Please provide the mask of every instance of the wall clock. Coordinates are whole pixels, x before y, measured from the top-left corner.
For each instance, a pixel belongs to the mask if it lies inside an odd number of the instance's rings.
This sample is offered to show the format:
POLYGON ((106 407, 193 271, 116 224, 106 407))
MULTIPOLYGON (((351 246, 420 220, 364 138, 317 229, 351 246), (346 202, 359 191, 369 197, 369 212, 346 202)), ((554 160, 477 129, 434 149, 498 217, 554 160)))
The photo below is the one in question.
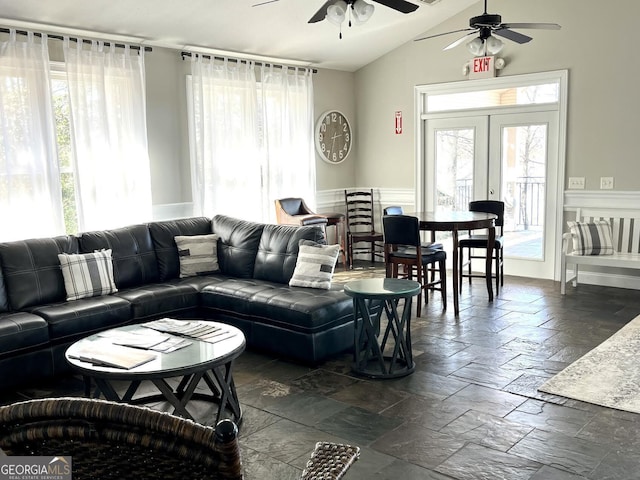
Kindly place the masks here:
POLYGON ((340 112, 333 109, 322 114, 317 121, 315 133, 315 142, 317 150, 322 159, 331 164, 338 164, 344 161, 350 153, 353 141, 353 137, 349 120, 340 112))

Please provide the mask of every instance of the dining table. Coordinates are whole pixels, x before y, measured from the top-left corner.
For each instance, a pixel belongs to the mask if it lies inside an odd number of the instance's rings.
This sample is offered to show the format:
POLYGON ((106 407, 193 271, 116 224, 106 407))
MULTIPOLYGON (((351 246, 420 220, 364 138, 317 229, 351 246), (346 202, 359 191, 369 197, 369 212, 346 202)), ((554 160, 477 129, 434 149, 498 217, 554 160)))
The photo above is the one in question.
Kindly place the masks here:
POLYGON ((441 210, 439 211, 421 211, 404 213, 408 215, 418 217, 420 230, 433 232, 442 231, 448 231, 452 233, 453 264, 452 268, 454 309, 455 315, 459 317, 459 296, 460 274, 458 262, 459 252, 459 231, 467 231, 481 229, 487 229, 488 233, 487 238, 486 275, 486 282, 489 302, 493 302, 493 291, 491 275, 492 267, 492 252, 495 241, 495 222, 497 218, 496 214, 467 211, 451 211, 441 210))

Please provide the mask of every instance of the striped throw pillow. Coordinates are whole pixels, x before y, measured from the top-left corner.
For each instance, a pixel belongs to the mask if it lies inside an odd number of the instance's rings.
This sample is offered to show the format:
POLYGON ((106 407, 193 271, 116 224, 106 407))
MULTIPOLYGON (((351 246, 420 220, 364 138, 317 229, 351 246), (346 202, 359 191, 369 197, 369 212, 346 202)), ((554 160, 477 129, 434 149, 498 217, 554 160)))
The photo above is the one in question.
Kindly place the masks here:
POLYGON ((214 234, 205 234, 207 235, 179 236, 174 237, 177 246, 180 266, 180 278, 210 274, 219 271, 219 267, 217 253, 217 245, 218 235, 214 234))
POLYGON ((573 253, 579 255, 610 255, 614 254, 614 250, 610 223, 606 220, 598 220, 591 222, 585 222, 571 221, 567 222, 573 238, 573 253))
POLYGON ((288 285, 293 286, 323 289, 330 289, 335 266, 340 250, 340 245, 324 245, 308 240, 301 239, 299 243, 299 251, 294 272, 288 285))
POLYGON ((113 272, 112 253, 112 249, 107 249, 85 254, 59 254, 58 256, 60 263, 68 301, 84 298, 110 294, 118 291, 115 284, 113 272))

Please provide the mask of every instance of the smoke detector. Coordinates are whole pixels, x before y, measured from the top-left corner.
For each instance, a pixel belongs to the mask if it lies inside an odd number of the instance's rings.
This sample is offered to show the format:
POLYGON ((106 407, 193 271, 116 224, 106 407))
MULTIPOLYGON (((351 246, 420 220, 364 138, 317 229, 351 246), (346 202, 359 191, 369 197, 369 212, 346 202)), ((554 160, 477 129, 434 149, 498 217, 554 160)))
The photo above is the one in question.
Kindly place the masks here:
POLYGON ((421 3, 423 3, 429 5, 433 5, 439 2, 441 0, 415 0, 421 3))

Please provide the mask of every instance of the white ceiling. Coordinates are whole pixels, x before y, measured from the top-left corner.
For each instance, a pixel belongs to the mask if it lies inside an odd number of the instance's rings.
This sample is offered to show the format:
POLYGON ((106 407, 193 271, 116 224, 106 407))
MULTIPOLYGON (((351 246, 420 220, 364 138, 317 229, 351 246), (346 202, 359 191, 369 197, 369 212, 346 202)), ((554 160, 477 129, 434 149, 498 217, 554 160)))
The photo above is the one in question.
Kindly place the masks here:
POLYGON ((316 67, 351 71, 356 70, 403 44, 421 35, 479 0, 441 0, 432 6, 417 0, 409 0, 420 6, 414 13, 403 14, 379 4, 375 4, 375 11, 371 19, 363 25, 349 27, 343 24, 343 38, 339 40, 339 28, 325 20, 314 24, 307 23, 326 0, 280 0, 260 6, 251 6, 264 0, 4 0, 0 0, 0 27, 14 26, 52 33, 64 33, 181 49, 188 45, 232 52, 238 54, 250 54, 291 60, 307 62, 316 67))

